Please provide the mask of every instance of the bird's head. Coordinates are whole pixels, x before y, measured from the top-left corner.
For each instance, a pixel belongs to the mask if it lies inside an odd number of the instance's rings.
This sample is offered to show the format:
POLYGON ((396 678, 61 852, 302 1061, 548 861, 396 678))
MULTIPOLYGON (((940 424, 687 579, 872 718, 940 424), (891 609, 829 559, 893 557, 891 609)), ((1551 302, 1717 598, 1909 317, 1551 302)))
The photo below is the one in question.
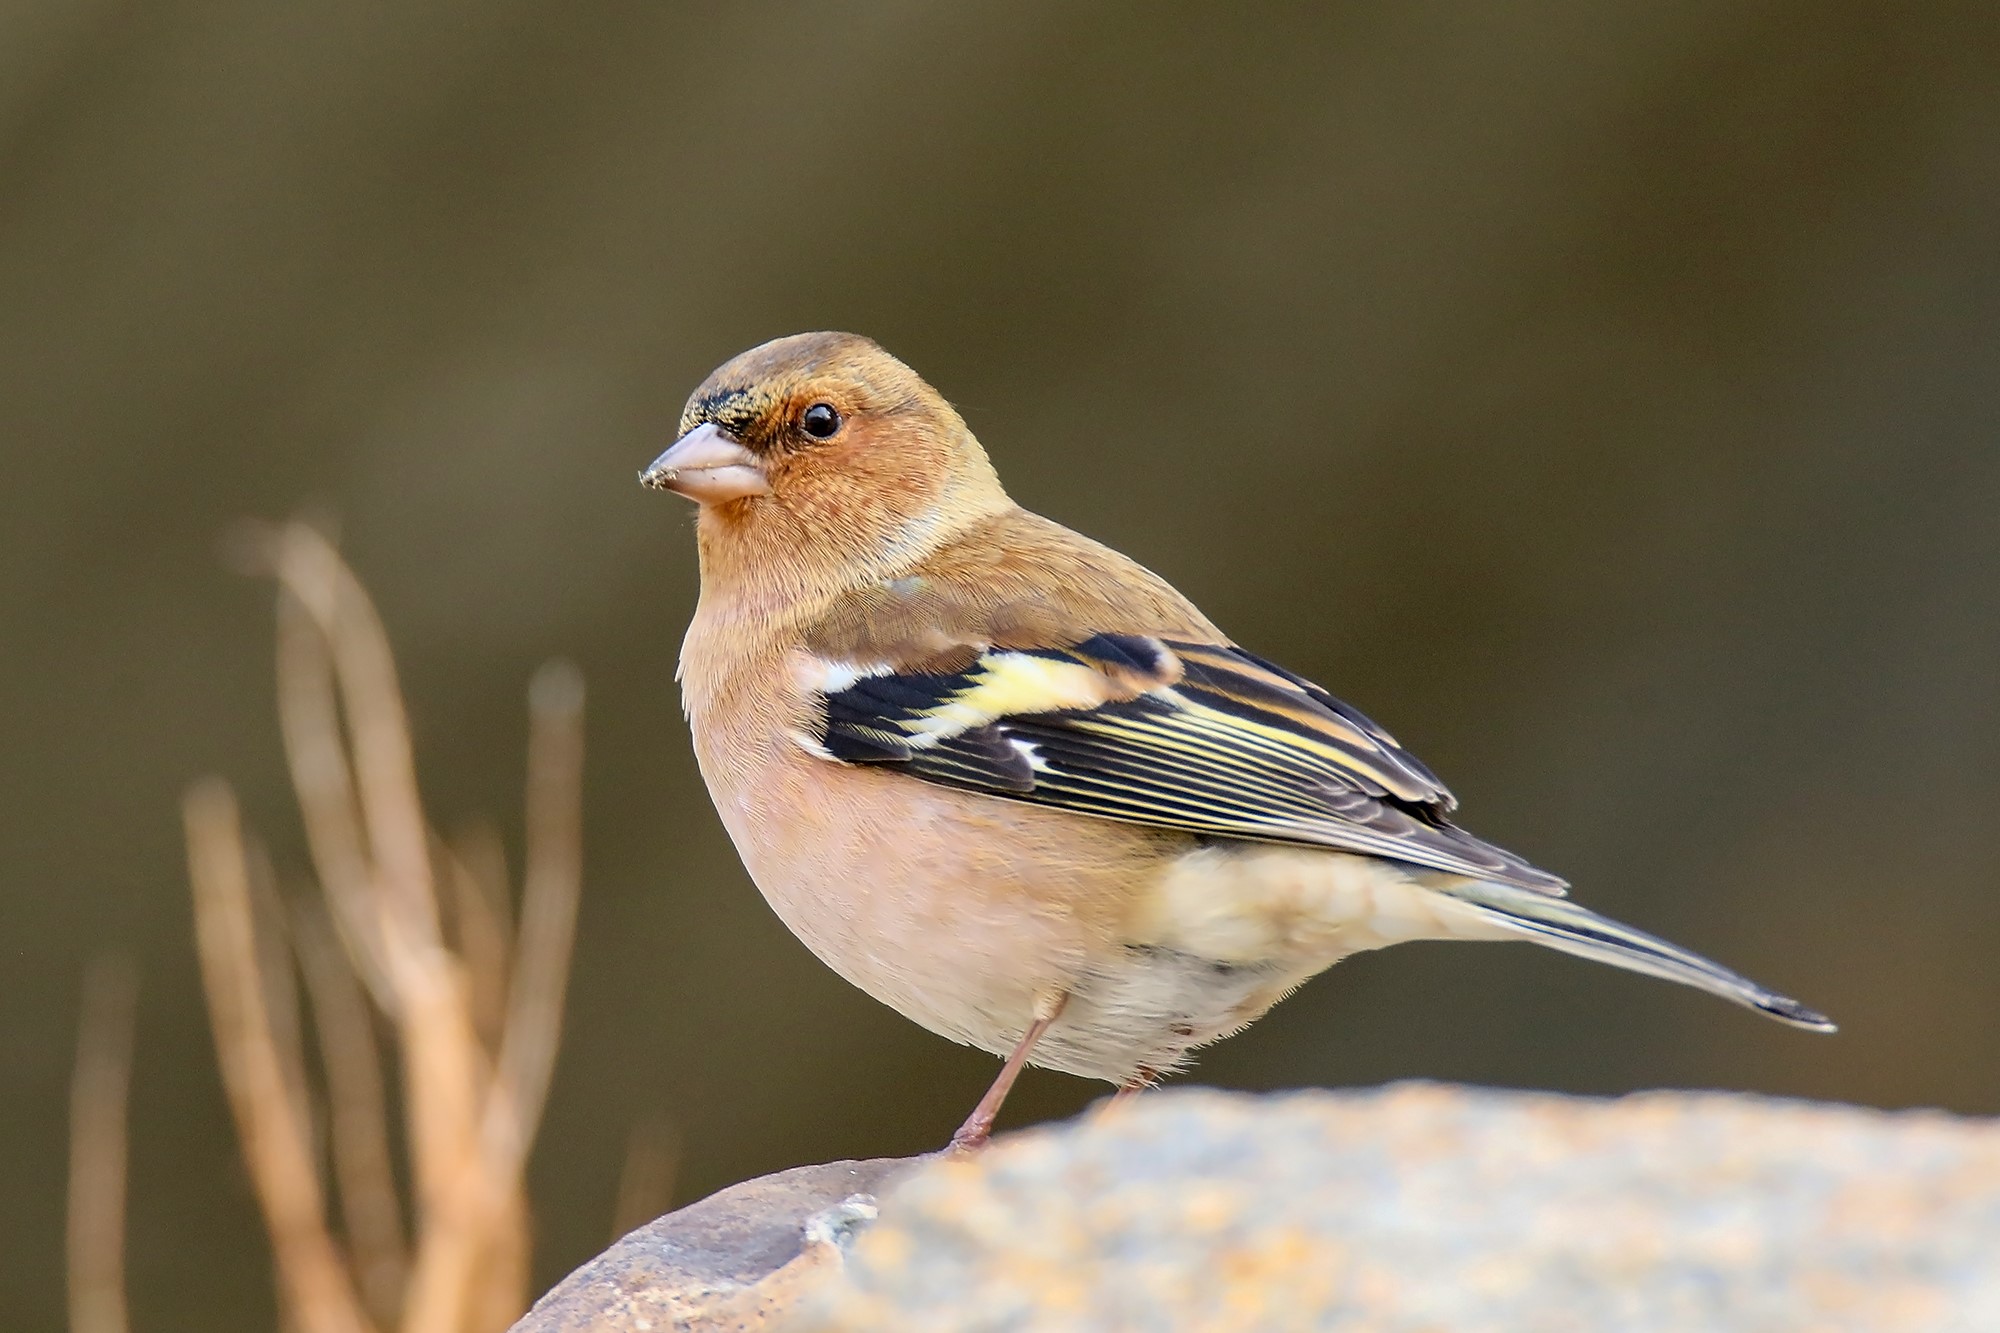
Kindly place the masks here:
POLYGON ((979 444, 955 410, 915 372, 864 336, 822 331, 781 338, 744 352, 719 367, 693 392, 682 415, 679 439, 640 475, 644 485, 678 492, 700 504, 705 556, 713 542, 726 542, 748 558, 889 563, 939 534, 1010 504, 979 444))

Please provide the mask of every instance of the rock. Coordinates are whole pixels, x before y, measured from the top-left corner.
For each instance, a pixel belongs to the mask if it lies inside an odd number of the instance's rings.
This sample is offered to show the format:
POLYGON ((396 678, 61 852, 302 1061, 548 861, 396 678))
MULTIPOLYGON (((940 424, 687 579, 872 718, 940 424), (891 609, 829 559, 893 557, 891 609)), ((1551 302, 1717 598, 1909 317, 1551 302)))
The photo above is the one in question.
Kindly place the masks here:
POLYGON ((654 1333, 718 1333, 775 1327, 800 1297, 839 1271, 844 1246, 854 1229, 874 1217, 874 1192, 917 1159, 880 1159, 801 1167, 736 1185, 634 1230, 550 1291, 513 1328, 513 1333, 654 1333))
MULTIPOLYGON (((740 1322, 653 1326, 812 1329, 824 1333, 981 1330, 1453 1330, 1654 1330, 2000 1330, 2000 1124, 1926 1112, 1893 1113, 1720 1094, 1651 1093, 1610 1100, 1404 1084, 1375 1092, 1251 1097, 1196 1090, 1159 1092, 1076 1121, 1008 1136, 978 1159, 826 1167, 861 1173, 771 1197, 757 1262, 733 1259, 740 1322), (849 1187, 881 1190, 880 1215, 849 1247, 803 1241, 803 1225, 849 1187), (759 1269, 778 1275, 769 1302, 753 1279, 759 1269), (764 1309, 796 1311, 776 1324, 755 1322, 764 1309)), ((682 1219, 751 1187, 740 1187, 638 1231, 539 1305, 519 1329, 640 1329, 600 1299, 601 1323, 531 1322, 586 1275, 635 1311, 649 1274, 704 1273, 705 1292, 722 1289, 686 1253, 697 1234, 682 1219), (657 1228, 676 1237, 669 1250, 626 1251, 657 1228), (675 1254, 671 1271, 648 1255, 675 1254)), ((679 1309, 652 1293, 651 1311, 679 1309)))

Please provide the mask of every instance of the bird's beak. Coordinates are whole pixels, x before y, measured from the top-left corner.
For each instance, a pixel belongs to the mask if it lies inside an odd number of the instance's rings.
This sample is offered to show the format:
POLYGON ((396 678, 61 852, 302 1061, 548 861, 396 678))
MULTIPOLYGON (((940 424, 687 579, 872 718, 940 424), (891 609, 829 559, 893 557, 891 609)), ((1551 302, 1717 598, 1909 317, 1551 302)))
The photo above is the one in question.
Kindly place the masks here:
POLYGON ((703 424, 688 432, 640 474, 640 483, 655 489, 670 489, 704 505, 769 494, 771 489, 767 475, 753 453, 713 424, 703 424))

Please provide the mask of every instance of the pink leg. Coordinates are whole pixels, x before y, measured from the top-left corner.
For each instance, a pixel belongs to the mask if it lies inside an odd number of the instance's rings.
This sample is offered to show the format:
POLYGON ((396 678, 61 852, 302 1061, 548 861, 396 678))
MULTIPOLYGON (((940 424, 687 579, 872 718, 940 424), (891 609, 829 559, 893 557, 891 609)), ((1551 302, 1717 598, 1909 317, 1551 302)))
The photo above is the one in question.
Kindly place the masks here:
POLYGON ((1065 995, 1058 998, 1036 1017, 1008 1057, 994 1082, 963 1124, 952 1137, 946 1151, 954 1154, 975 1152, 985 1146, 1004 1101, 1025 1065, 1035 1045, 1059 1016, 1067 999, 1065 995))
POLYGON ((1141 1066, 1131 1079, 1119 1086, 1111 1101, 1111 1105, 1116 1106, 1125 1104, 1142 1092, 1151 1088, 1158 1081, 1159 1076, 1153 1069, 1141 1066))

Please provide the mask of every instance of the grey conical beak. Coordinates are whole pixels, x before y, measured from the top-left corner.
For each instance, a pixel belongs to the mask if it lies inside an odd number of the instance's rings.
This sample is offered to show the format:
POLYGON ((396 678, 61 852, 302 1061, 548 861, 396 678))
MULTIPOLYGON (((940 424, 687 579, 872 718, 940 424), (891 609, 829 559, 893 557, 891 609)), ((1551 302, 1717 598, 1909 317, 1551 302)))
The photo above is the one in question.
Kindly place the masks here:
POLYGON ((704 424, 688 432, 640 474, 641 483, 651 488, 672 490, 705 505, 769 494, 771 489, 766 473, 754 454, 714 424, 704 424))

